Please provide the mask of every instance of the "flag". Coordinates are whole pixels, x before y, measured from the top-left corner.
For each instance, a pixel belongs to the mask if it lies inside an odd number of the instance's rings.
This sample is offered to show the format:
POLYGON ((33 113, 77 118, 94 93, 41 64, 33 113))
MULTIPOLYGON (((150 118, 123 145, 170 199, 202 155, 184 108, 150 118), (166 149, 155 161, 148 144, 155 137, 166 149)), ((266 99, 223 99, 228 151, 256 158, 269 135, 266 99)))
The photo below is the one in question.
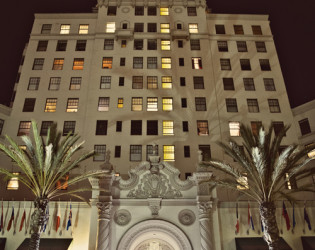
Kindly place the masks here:
POLYGON ((57 217, 56 220, 56 232, 57 232, 60 225, 61 215, 60 207, 60 203, 58 203, 57 217))
POLYGON ((236 233, 239 233, 240 226, 239 221, 238 204, 237 202, 236 205, 236 216, 237 222, 235 226, 236 228, 236 233))
POLYGON ((19 232, 22 231, 22 230, 26 216, 25 205, 25 199, 24 201, 24 210, 21 220, 20 225, 19 232))
POLYGON ((12 206, 12 210, 11 217, 8 223, 7 230, 8 231, 10 231, 12 224, 12 223, 14 220, 14 206, 12 206))
POLYGON ((310 220, 306 210, 305 202, 304 204, 304 220, 307 222, 309 230, 312 230, 310 220))
POLYGON ((45 232, 47 225, 49 222, 49 204, 46 209, 46 215, 48 218, 44 225, 43 230, 43 232, 45 232))
POLYGON ((70 201, 70 209, 69 216, 67 224, 67 231, 71 225, 72 227, 72 205, 70 201))
POLYGON ((250 209, 250 205, 248 202, 248 221, 249 229, 251 226, 252 230, 256 230, 255 229, 254 225, 253 220, 250 209))
POLYGON ((2 209, 1 214, 0 227, 0 233, 3 229, 4 231, 3 218, 3 199, 2 202, 2 207, 1 205, 2 209))
POLYGON ((264 232, 264 226, 260 217, 261 229, 261 231, 264 232))
POLYGON ((293 211, 292 215, 293 223, 292 222, 293 230, 295 228, 296 224, 295 216, 295 212, 294 203, 293 204, 293 211))
POLYGON ((288 215, 284 201, 283 202, 283 209, 282 214, 285 219, 286 223, 287 230, 290 230, 290 222, 289 215, 288 215))

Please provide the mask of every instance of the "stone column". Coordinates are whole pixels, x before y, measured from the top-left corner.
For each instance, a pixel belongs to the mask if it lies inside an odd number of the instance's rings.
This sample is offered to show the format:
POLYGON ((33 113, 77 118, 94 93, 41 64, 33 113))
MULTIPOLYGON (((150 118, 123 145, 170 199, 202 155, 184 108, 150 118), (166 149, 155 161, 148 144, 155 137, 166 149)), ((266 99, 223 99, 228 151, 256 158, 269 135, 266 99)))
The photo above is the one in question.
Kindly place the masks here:
POLYGON ((110 200, 108 201, 97 202, 96 205, 98 209, 98 222, 97 235, 96 250, 110 250, 110 225, 111 213, 112 203, 110 200))
POLYGON ((206 197, 198 197, 198 203, 197 201, 199 212, 200 233, 201 239, 201 250, 212 250, 213 248, 213 240, 211 231, 212 229, 211 214, 210 214, 212 207, 212 202, 208 200, 209 201, 202 199, 206 197))

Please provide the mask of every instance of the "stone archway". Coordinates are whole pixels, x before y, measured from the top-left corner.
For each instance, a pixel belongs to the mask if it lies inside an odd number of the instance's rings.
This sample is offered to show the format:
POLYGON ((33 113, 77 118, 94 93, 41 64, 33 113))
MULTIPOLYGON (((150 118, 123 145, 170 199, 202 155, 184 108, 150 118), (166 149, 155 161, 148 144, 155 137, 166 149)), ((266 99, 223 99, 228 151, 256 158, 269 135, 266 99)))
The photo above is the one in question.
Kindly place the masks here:
POLYGON ((189 240, 182 230, 176 226, 168 222, 161 220, 146 220, 135 225, 127 231, 120 241, 118 245, 117 250, 145 250, 150 249, 148 246, 153 246, 151 249, 154 249, 154 247, 163 246, 161 249, 174 250, 192 250, 192 248, 189 240))

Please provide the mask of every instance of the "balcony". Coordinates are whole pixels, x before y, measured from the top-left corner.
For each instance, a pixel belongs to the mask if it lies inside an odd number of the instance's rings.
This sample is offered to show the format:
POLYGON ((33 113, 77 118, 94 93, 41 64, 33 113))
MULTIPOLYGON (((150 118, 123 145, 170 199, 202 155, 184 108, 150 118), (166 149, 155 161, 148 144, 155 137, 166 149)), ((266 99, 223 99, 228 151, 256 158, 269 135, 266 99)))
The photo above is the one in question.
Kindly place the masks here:
POLYGON ((133 35, 133 29, 116 29, 115 36, 115 38, 116 40, 121 39, 132 39, 133 35))
POLYGON ((187 39, 188 41, 189 37, 189 33, 188 30, 184 29, 172 29, 171 32, 172 40, 177 39, 187 39))

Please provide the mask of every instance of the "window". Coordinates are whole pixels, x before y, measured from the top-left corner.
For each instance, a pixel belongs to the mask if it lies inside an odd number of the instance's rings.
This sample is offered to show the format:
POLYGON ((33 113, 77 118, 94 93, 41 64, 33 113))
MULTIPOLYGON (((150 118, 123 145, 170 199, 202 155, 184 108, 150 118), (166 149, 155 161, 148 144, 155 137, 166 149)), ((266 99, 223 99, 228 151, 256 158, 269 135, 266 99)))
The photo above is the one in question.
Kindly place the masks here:
POLYGON ((93 161, 105 161, 106 149, 106 145, 94 145, 94 149, 95 155, 93 157, 93 161))
POLYGON ((121 146, 115 146, 115 150, 114 157, 116 158, 120 158, 121 156, 121 146))
POLYGON ((184 58, 179 58, 179 66, 184 66, 184 58))
POLYGON ((158 98, 156 97, 147 97, 147 111, 158 111, 158 98))
POLYGON ((87 41, 85 40, 77 40, 76 45, 75 51, 85 51, 86 49, 86 45, 87 41))
POLYGON ((56 112, 57 98, 47 98, 46 101, 45 108, 44 112, 56 112))
POLYGON ((311 130, 308 118, 307 118, 300 120, 299 123, 301 134, 304 135, 311 133, 311 130))
POLYGON ((162 65, 162 69, 171 69, 171 58, 169 57, 162 57, 161 60, 162 65))
POLYGON ((135 39, 134 42, 134 50, 143 50, 143 39, 135 39))
POLYGON ((148 120, 147 123, 147 135, 158 135, 158 120, 148 120))
POLYGON ((217 41, 218 49, 218 51, 223 52, 227 52, 228 50, 228 46, 227 41, 217 41))
POLYGON ((163 145, 163 157, 164 161, 175 161, 175 146, 171 145, 163 145))
POLYGON ((64 59, 65 58, 55 58, 53 64, 52 70, 61 70, 63 69, 64 59))
POLYGON ((193 57, 192 60, 192 69, 202 69, 202 59, 199 57, 193 57))
POLYGON ((215 25, 216 34, 225 34, 225 26, 223 25, 215 25))
POLYGON ((156 13, 156 7, 154 6, 148 6, 147 8, 147 12, 148 16, 156 16, 157 11, 156 13))
POLYGON ((157 40, 155 39, 148 39, 147 44, 147 49, 150 50, 157 50, 157 40))
POLYGON ((187 98, 181 98, 181 107, 183 108, 187 108, 187 98))
POLYGON ((165 111, 172 111, 173 109, 173 99, 169 97, 165 97, 167 98, 162 98, 162 110, 165 111))
POLYGON ((254 79, 252 78, 243 78, 244 87, 246 91, 255 91, 254 79))
POLYGON ((1 136, 4 124, 4 120, 2 119, 0 119, 0 134, 1 136))
POLYGON ((210 145, 199 145, 199 150, 201 151, 202 157, 202 161, 210 161, 211 159, 211 154, 210 145))
POLYGON ((174 135, 174 121, 168 120, 164 120, 163 123, 163 135, 174 135))
POLYGON ((223 84, 224 90, 235 90, 234 85, 234 83, 233 78, 223 78, 223 84))
POLYGON ((231 70, 231 68, 230 59, 220 59, 221 70, 231 70))
POLYGON ((49 88, 47 89, 52 90, 59 90, 61 79, 61 77, 51 77, 50 80, 49 84, 49 88))
POLYGON ((147 68, 150 69, 156 69, 157 67, 157 57, 148 57, 147 60, 147 68))
POLYGON ((199 32, 198 29, 198 24, 188 24, 189 32, 190 33, 198 33, 199 32))
POLYGON ((146 158, 148 162, 149 160, 149 156, 154 156, 158 155, 158 145, 153 145, 155 146, 151 145, 147 145, 146 150, 146 158), (154 151, 155 149, 155 153, 154 151))
POLYGON ((30 77, 28 86, 28 90, 38 90, 39 85, 40 81, 40 77, 30 77))
MULTIPOLYGON (((12 177, 8 180, 6 188, 8 190, 18 190, 19 188, 19 181, 18 177, 12 177)), ((21 173, 15 172, 17 173, 12 173, 16 176, 17 176, 21 173)))
POLYGON ((133 135, 142 135, 142 120, 131 120, 131 130, 130 134, 133 135))
POLYGON ((197 14, 196 7, 187 7, 187 15, 190 16, 197 16, 197 14))
POLYGON ((30 130, 31 126, 31 121, 21 121, 19 125, 19 127, 18 131, 17 136, 29 135, 30 130))
POLYGON ((160 16, 168 16, 169 14, 169 8, 167 7, 160 7, 160 16))
POLYGON ((51 32, 52 24, 44 24, 42 25, 41 34, 50 34, 51 32))
POLYGON ((229 122, 229 126, 230 136, 240 136, 240 122, 229 122))
POLYGON ((295 177, 291 176, 293 177, 290 177, 289 173, 285 173, 285 178, 284 176, 286 183, 286 188, 290 190, 293 189, 297 189, 297 185, 295 177))
POLYGON ((141 161, 142 159, 142 145, 130 145, 130 161, 141 161))
POLYGON ((251 123, 251 127, 253 135, 258 135, 259 131, 262 126, 262 122, 258 121, 252 121, 251 123))
POLYGON ((116 16, 117 7, 115 6, 108 6, 107 11, 107 15, 110 16, 116 16))
POLYGON ((115 28, 116 30, 115 26, 115 22, 107 22, 106 25, 106 33, 115 33, 115 28))
POLYGON ((252 30, 254 35, 262 35, 262 33, 261 26, 257 25, 252 25, 252 30))
POLYGON ((128 23, 122 23, 122 29, 127 29, 128 27, 128 23))
POLYGON ((184 148, 184 156, 185 158, 189 158, 190 156, 190 146, 185 145, 184 148))
POLYGON ((97 120, 96 125, 96 130, 95 135, 107 135, 107 133, 108 121, 106 120, 97 120))
POLYGON ((60 27, 60 34, 69 34, 70 32, 70 25, 68 24, 62 24, 60 27))
POLYGON ((241 70, 251 70, 250 60, 248 59, 240 59, 241 70))
POLYGON ((81 86, 81 84, 82 78, 80 77, 71 77, 70 81, 70 85, 69 89, 72 90, 80 90, 81 86))
POLYGON ((46 51, 47 49, 48 44, 48 40, 39 40, 38 43, 37 47, 37 51, 46 51))
POLYGON ((142 69, 143 67, 143 57, 133 57, 133 68, 135 68, 142 69))
POLYGON ((162 76, 162 88, 165 89, 171 89, 172 87, 172 77, 170 76, 162 76))
POLYGON ((144 6, 135 6, 135 15, 138 16, 143 16, 144 14, 144 6))
POLYGON ((119 86, 124 86, 124 77, 119 77, 119 86))
POLYGON ((142 97, 132 97, 132 103, 131 110, 134 111, 142 111, 143 99, 142 97))
POLYGON ((116 121, 116 132, 122 132, 122 121, 116 121))
POLYGON ((258 52, 267 52, 265 44, 265 42, 260 41, 256 41, 255 43, 257 51, 258 52))
POLYGON ((239 35, 243 35, 244 33, 243 26, 241 25, 234 25, 234 30, 235 34, 239 35))
POLYGON ((183 48, 183 40, 178 40, 178 48, 183 48))
POLYGON ((126 60, 126 58, 120 58, 120 66, 125 66, 126 60))
POLYGON ((155 23, 148 23, 147 26, 147 31, 150 32, 157 32, 157 24, 155 23))
POLYGON ((79 27, 79 34, 88 34, 89 25, 87 24, 80 24, 79 27))
POLYGON ((207 110, 206 105, 206 98, 204 97, 196 97, 195 99, 195 103, 196 111, 205 111, 207 110))
POLYGON ((114 39, 105 39, 104 42, 104 50, 113 50, 114 48, 114 39))
POLYGON ((148 76, 147 79, 147 88, 150 89, 157 89, 158 87, 158 82, 157 78, 158 80, 157 76, 148 76))
POLYGON ((239 177, 238 179, 237 177, 237 183, 238 181, 239 185, 237 185, 237 189, 240 190, 245 190, 249 189, 248 178, 246 175, 248 174, 244 173, 244 175, 239 177))
POLYGON ((257 99, 247 99, 248 111, 248 112, 253 113, 257 113, 259 112, 259 108, 257 99))
POLYGON ((103 57, 102 64, 102 68, 105 69, 112 69, 113 58, 111 57, 103 57))
POLYGON ((199 76, 195 76, 193 77, 194 89, 204 89, 204 78, 199 76))
POLYGON ((246 41, 236 41, 238 52, 246 52, 248 51, 246 41))
POLYGON ((276 136, 279 135, 281 131, 282 131, 284 127, 284 123, 281 121, 274 121, 276 122, 272 122, 272 127, 273 125, 274 132, 276 136))
POLYGON ((198 39, 191 39, 190 42, 190 46, 191 50, 200 50, 200 40, 198 39))
POLYGON ((170 50, 171 48, 170 44, 171 44, 170 40, 163 40, 162 38, 161 43, 161 50, 170 50))
POLYGON ((186 86, 186 84, 185 77, 180 77, 180 86, 186 86))
POLYGON ((160 26, 160 32, 163 33, 170 33, 170 24, 168 23, 161 23, 160 26))
POLYGON ((123 108, 123 98, 118 98, 117 107, 118 108, 123 108))
POLYGON ((208 127, 208 121, 206 120, 197 120, 197 134, 200 136, 207 136, 209 134, 208 127))
POLYGON ((121 40, 121 48, 126 48, 127 44, 127 40, 121 40))
POLYGON ((42 121, 40 133, 40 136, 47 136, 48 132, 48 129, 53 125, 53 121, 42 121))
POLYGON ((132 88, 135 89, 143 89, 143 76, 133 76, 132 79, 132 88))
POLYGON ((279 104, 278 99, 268 99, 269 108, 271 113, 279 113, 281 112, 279 104))
POLYGON ((83 70, 84 64, 84 58, 74 58, 73 64, 73 68, 71 69, 76 70, 83 70))
POLYGON ((263 78, 265 89, 267 91, 273 91, 277 90, 275 88, 274 80, 271 78, 263 78))
POLYGON ((184 121, 182 122, 183 132, 188 132, 189 131, 188 122, 189 121, 184 121))
POLYGON ((56 47, 56 51, 66 51, 67 45, 67 40, 58 40, 57 43, 56 47))
POLYGON ((109 111, 109 104, 110 98, 108 97, 99 97, 98 106, 98 111, 109 111))
POLYGON ((110 89, 111 87, 111 76, 101 76, 100 81, 100 89, 110 89))
POLYGON ((25 100, 22 112, 33 112, 34 110, 36 99, 37 98, 25 98, 25 100))
POLYGON ((79 99, 77 98, 68 98, 66 112, 77 112, 78 110, 79 99))
POLYGON ((262 71, 271 71, 271 67, 268 59, 259 59, 260 65, 262 71))
POLYGON ((45 58, 35 58, 34 61, 33 65, 32 70, 41 70, 43 69, 44 59, 45 58))
POLYGON ((134 30, 134 32, 144 32, 144 24, 142 23, 135 23, 134 30))
POLYGON ((69 133, 73 134, 75 133, 75 129, 76 121, 65 121, 64 123, 63 132, 63 136, 65 136, 69 134, 69 133))
POLYGON ((238 112, 237 102, 235 98, 226 98, 226 104, 227 112, 238 112))

